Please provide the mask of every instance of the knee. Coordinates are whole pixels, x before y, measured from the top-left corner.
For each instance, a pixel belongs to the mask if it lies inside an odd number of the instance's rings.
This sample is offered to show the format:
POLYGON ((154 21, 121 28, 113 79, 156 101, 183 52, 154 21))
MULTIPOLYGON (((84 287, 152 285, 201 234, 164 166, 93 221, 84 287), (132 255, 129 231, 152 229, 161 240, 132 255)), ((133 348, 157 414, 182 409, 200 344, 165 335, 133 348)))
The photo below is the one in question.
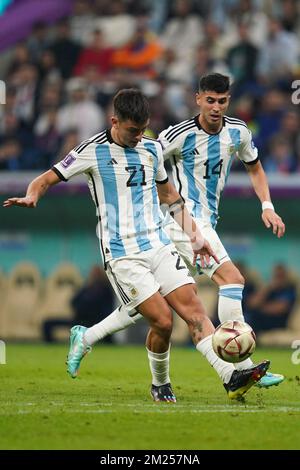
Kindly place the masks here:
POLYGON ((236 268, 229 274, 231 275, 227 277, 226 282, 227 280, 226 284, 237 284, 244 285, 245 283, 245 279, 238 269, 236 268))
POLYGON ((173 318, 171 310, 165 310, 157 319, 154 325, 153 326, 161 332, 165 333, 163 334, 171 335, 173 324, 173 318))
POLYGON ((236 284, 240 284, 244 286, 245 284, 245 279, 243 275, 237 270, 236 277, 236 281, 232 283, 236 284))

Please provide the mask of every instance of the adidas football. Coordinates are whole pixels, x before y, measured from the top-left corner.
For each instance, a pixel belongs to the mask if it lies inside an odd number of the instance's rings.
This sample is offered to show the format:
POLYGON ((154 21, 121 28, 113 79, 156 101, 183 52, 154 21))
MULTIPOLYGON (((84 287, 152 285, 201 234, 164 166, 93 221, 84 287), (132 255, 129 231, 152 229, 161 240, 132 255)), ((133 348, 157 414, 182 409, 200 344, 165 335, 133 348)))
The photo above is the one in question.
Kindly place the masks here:
POLYGON ((213 335, 212 340, 213 349, 218 356, 225 361, 233 363, 240 362, 250 357, 253 352, 254 352, 256 344, 256 336, 250 325, 241 321, 233 320, 228 320, 217 327, 213 335))

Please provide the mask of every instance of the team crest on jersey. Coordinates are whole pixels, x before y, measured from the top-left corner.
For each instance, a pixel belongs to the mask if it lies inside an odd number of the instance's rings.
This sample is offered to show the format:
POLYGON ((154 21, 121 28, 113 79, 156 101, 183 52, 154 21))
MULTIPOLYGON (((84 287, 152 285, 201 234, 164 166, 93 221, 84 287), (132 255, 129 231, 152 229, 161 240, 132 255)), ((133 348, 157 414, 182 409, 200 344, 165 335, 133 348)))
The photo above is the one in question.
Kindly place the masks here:
POLYGON ((138 294, 138 290, 134 287, 131 287, 130 290, 131 296, 134 298, 136 298, 138 294))
POLYGON ((228 154, 230 155, 234 154, 236 150, 236 146, 233 144, 229 146, 228 149, 228 154))
POLYGON ((70 154, 68 154, 62 161, 61 163, 64 168, 68 168, 76 159, 76 157, 74 155, 70 154))

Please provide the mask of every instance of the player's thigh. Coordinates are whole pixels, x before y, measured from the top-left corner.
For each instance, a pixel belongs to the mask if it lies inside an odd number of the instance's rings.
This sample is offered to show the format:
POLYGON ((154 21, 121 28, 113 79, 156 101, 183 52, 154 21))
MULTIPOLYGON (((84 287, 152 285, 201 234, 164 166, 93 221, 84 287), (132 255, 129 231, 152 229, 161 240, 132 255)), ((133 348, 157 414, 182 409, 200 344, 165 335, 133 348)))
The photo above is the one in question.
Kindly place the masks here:
POLYGON ((140 255, 129 257, 124 257, 113 260, 108 263, 107 271, 107 275, 114 289, 116 294, 123 305, 129 310, 134 309, 139 305, 149 298, 159 290, 160 286, 151 271, 151 265, 149 255, 146 254, 143 259, 140 255))
POLYGON ((173 322, 172 312, 167 302, 162 295, 158 292, 157 292, 154 294, 139 305, 138 305, 137 309, 148 321, 152 327, 155 327, 161 330, 167 331, 171 334, 173 322))
POLYGON ((156 279, 160 286, 159 291, 163 297, 167 296, 171 292, 180 287, 188 284, 194 285, 195 282, 184 261, 181 257, 173 244, 171 244, 157 250, 152 261, 152 271, 156 279))
POLYGON ((177 312, 180 317, 188 323, 192 321, 198 320, 202 320, 206 316, 206 312, 204 306, 201 301, 197 294, 196 290, 195 285, 190 284, 188 285, 182 286, 167 295, 165 298, 170 306, 177 312))

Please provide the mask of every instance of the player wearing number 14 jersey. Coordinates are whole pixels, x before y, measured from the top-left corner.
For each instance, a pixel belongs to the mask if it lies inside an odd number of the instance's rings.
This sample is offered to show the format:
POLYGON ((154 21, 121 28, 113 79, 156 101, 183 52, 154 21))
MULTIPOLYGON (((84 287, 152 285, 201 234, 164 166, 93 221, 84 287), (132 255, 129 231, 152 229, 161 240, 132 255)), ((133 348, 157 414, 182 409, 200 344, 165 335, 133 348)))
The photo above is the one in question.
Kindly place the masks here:
MULTIPOLYGON (((262 219, 267 228, 272 226, 274 234, 279 238, 284 235, 285 227, 281 219, 275 212, 271 200, 267 179, 259 159, 257 149, 253 142, 251 133, 244 121, 225 115, 230 99, 228 77, 216 73, 205 76, 200 80, 200 90, 195 99, 201 111, 197 116, 165 129, 158 137, 164 149, 164 158, 170 160, 175 185, 191 215, 193 215, 204 236, 208 240, 220 260, 220 264, 215 263, 212 258, 210 264, 203 268, 198 264, 192 265, 192 254, 186 238, 179 226, 167 216, 165 228, 193 275, 203 272, 219 285, 218 315, 221 322, 231 319, 244 321, 241 305, 244 279, 229 257, 215 230, 217 224, 219 200, 230 171, 233 159, 237 157, 245 166, 248 172, 254 189, 262 204, 262 219)), ((284 380, 282 375, 267 373, 257 384, 262 387, 277 385, 284 380)), ((248 359, 236 365, 238 369, 252 366, 252 361, 248 359)))

